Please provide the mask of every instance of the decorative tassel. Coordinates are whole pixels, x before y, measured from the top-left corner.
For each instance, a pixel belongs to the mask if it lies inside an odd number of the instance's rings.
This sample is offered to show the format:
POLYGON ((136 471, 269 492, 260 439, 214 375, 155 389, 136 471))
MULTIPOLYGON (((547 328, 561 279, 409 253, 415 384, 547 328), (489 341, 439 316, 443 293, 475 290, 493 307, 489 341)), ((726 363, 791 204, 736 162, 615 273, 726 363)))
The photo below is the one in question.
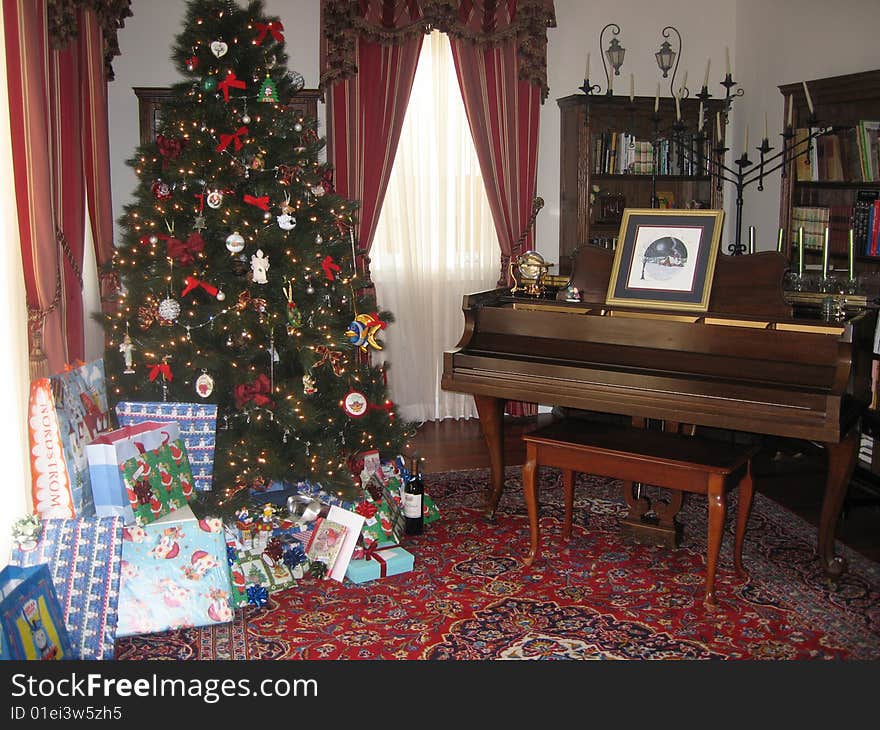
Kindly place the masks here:
POLYGON ((29 373, 32 381, 49 376, 48 359, 42 347, 43 341, 42 327, 33 327, 31 330, 31 347, 29 357, 29 373))

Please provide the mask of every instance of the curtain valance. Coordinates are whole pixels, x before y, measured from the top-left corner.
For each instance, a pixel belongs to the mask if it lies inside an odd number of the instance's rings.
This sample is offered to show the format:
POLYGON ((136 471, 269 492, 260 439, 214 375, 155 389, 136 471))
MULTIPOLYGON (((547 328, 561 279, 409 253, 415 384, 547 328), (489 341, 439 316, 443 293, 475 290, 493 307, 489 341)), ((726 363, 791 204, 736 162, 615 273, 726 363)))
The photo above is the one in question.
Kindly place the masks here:
POLYGON ((324 0, 322 7, 321 88, 357 74, 356 47, 358 38, 385 45, 401 44, 415 35, 429 33, 436 28, 450 36, 479 46, 496 46, 514 38, 519 61, 518 78, 540 87, 542 100, 546 98, 548 91, 546 68, 546 28, 556 26, 553 0, 324 0))
POLYGON ((112 61, 120 52, 117 36, 118 29, 124 26, 124 18, 132 16, 131 0, 47 0, 48 22, 47 28, 50 42, 53 48, 60 49, 78 35, 77 11, 80 7, 93 10, 102 33, 105 76, 108 81, 113 79, 112 61))

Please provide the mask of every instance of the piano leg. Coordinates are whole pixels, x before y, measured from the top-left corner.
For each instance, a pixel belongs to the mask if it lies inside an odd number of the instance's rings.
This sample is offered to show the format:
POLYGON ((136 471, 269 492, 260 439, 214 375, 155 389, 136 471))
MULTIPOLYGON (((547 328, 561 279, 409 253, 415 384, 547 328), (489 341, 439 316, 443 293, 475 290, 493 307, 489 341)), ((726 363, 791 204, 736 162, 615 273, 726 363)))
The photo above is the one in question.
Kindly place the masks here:
POLYGON ((503 416, 505 400, 494 397, 474 394, 474 398, 480 421, 481 428, 487 447, 489 456, 491 485, 483 515, 490 521, 495 521, 495 511, 503 489, 505 468, 503 446, 504 435, 503 416))
POLYGON ((852 428, 839 443, 825 443, 828 459, 828 466, 825 488, 819 522, 818 535, 818 553, 827 577, 833 582, 846 571, 846 562, 844 558, 834 555, 834 543, 836 529, 843 503, 856 463, 860 440, 860 431, 857 426, 852 428))

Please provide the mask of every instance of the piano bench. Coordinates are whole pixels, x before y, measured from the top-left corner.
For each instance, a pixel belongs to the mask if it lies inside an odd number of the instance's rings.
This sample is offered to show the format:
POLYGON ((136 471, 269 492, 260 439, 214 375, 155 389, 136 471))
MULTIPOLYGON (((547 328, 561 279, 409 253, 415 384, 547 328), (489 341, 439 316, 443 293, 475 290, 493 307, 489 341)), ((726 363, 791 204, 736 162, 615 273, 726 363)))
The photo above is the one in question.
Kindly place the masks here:
POLYGON ((747 575, 742 563, 742 544, 753 496, 751 459, 760 446, 756 444, 734 444, 655 430, 571 420, 563 420, 522 435, 526 450, 522 481, 530 523, 531 545, 524 565, 531 566, 539 552, 536 473, 539 466, 556 467, 562 471, 565 505, 563 539, 570 539, 572 518, 574 473, 580 472, 706 495, 708 499, 708 536, 704 603, 709 609, 717 606, 714 589, 716 567, 721 545, 726 509, 726 491, 739 486, 737 518, 734 549, 734 563, 736 574, 744 579, 747 575))

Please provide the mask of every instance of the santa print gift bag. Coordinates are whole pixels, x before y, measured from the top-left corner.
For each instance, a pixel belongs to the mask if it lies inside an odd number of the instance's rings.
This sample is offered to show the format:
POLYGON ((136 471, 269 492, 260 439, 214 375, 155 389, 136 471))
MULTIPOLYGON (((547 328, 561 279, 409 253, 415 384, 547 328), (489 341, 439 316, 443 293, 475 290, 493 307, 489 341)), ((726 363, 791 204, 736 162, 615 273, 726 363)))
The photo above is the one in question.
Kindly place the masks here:
POLYGON ((134 426, 123 427, 101 435, 86 447, 92 492, 97 516, 121 516, 127 524, 136 521, 120 468, 121 464, 149 450, 153 450, 181 438, 177 422, 148 421, 134 426))
POLYGON ((94 509, 85 446, 111 426, 102 359, 47 377, 31 381, 28 420, 33 503, 35 512, 42 517, 68 518, 94 515, 94 509))
POLYGON ((180 438, 168 444, 136 456, 120 464, 120 469, 135 522, 140 525, 147 524, 186 505, 193 496, 193 478, 185 444, 180 438))

